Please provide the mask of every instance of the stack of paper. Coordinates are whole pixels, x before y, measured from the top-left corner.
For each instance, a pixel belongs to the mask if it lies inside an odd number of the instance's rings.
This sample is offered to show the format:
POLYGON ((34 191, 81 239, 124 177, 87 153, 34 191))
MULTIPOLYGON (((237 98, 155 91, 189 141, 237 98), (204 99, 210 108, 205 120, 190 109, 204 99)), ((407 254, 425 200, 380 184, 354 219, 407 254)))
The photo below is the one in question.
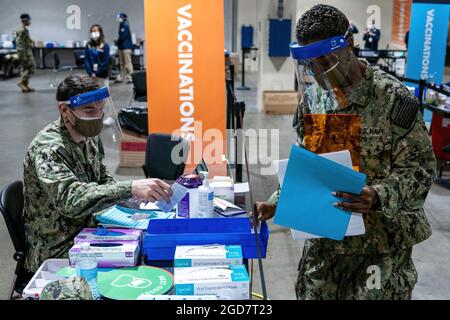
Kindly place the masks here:
POLYGON ((361 214, 352 214, 334 207, 332 204, 341 200, 333 196, 331 192, 340 191, 356 194, 360 193, 365 184, 365 175, 352 170, 350 153, 348 151, 326 154, 320 156, 294 145, 291 151, 289 162, 286 160, 275 163, 280 183, 282 187, 274 222, 281 225, 289 227, 300 232, 293 232, 295 239, 319 238, 323 237, 340 240, 345 236, 364 234, 365 232, 363 220, 361 214))
POLYGON ((239 215, 246 214, 246 210, 243 209, 234 204, 222 199, 218 198, 214 198, 214 211, 218 214, 225 217, 235 216, 239 215))

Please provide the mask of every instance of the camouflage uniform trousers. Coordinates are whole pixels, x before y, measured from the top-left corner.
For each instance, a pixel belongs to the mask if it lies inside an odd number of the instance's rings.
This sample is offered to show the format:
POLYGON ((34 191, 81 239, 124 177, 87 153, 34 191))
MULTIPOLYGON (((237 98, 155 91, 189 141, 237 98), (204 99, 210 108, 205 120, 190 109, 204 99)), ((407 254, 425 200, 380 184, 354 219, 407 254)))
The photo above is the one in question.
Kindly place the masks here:
POLYGON ((27 85, 31 76, 31 75, 35 73, 36 66, 34 56, 32 51, 31 50, 27 50, 27 51, 19 53, 19 58, 21 77, 21 81, 27 85))
POLYGON ((395 252, 372 254, 368 255, 356 254, 347 255, 343 254, 332 255, 324 259, 322 255, 308 253, 305 247, 299 266, 299 272, 297 282, 295 287, 298 300, 316 300, 320 299, 345 300, 410 300, 413 289, 417 281, 417 273, 411 257, 412 253, 412 248, 395 252), (379 274, 379 282, 375 279, 379 274))

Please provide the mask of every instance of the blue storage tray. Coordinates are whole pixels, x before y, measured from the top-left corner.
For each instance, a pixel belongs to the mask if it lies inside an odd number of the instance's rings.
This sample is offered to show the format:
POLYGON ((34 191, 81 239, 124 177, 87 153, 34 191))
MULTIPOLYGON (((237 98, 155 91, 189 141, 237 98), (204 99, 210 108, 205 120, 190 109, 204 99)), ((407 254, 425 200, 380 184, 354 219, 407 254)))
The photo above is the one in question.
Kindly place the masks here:
POLYGON ((251 226, 249 217, 232 217, 228 218, 210 218, 176 219, 152 219, 149 223, 147 233, 152 234, 193 233, 212 233, 233 232, 238 233, 240 232, 245 233, 250 231, 251 226))
MULTIPOLYGON (((212 220, 210 219, 183 219, 167 220, 175 223, 180 230, 184 228, 189 230, 190 226, 198 232, 185 231, 187 232, 149 233, 148 230, 144 237, 143 248, 143 252, 146 256, 147 260, 174 260, 175 250, 177 245, 202 245, 211 244, 234 245, 241 245, 244 259, 253 259, 258 258, 256 243, 254 234, 251 232, 250 223, 245 231, 225 230, 228 222, 224 222, 224 220, 236 220, 225 218, 223 219, 212 219, 216 222, 225 223, 222 226, 222 231, 208 231, 220 228, 217 226, 208 230, 204 229, 200 233, 198 228, 202 223, 196 222, 188 227, 187 224, 195 220, 204 220, 203 223, 208 224, 206 220, 212 220)), ((263 222, 258 236, 262 258, 266 258, 267 246, 270 233, 266 222, 263 222)), ((166 226, 169 229, 174 231, 175 227, 166 226)), ((163 230, 160 224, 157 229, 159 231, 163 230)), ((244 218, 248 221, 250 219, 244 218)))

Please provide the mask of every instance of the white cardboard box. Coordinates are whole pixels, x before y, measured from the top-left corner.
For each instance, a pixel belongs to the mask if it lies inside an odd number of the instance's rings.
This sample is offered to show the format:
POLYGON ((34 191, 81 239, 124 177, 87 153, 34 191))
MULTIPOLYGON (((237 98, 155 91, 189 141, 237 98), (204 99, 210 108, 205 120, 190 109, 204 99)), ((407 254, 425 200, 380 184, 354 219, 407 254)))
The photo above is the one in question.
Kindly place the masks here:
POLYGON ((223 199, 230 202, 234 204, 234 186, 233 182, 230 177, 217 177, 217 176, 210 180, 209 179, 209 183, 214 189, 214 195, 215 197, 223 199))
MULTIPOLYGON (((93 240, 89 241, 92 251, 96 254, 97 263, 99 268, 133 267, 137 265, 140 252, 140 241, 98 241, 93 240)), ((75 260, 80 251, 81 243, 86 241, 75 243, 69 252, 69 257, 71 264, 75 264, 75 260)))
POLYGON ((226 265, 242 265, 243 258, 241 246, 239 245, 232 245, 228 246, 222 245, 201 245, 197 246, 177 246, 175 251, 174 268, 191 267, 219 266, 226 265))
POLYGON ((228 266, 202 267, 180 268, 174 268, 174 280, 175 290, 177 295, 214 295, 221 299, 242 300, 249 299, 249 278, 245 266, 241 265, 232 265, 228 266))

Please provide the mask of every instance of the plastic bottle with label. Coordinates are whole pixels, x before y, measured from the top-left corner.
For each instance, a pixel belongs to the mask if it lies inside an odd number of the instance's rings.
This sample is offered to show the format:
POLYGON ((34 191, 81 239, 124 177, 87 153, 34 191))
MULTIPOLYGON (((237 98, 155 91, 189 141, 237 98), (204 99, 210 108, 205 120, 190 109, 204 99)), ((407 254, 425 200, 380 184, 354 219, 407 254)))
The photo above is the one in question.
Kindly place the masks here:
POLYGON ((94 299, 99 299, 100 295, 98 291, 97 280, 97 272, 98 274, 97 266, 97 262, 95 254, 91 249, 89 242, 83 242, 80 247, 80 251, 75 260, 76 275, 85 279, 88 283, 91 289, 92 293, 94 299))
POLYGON ((176 208, 177 218, 198 218, 198 202, 199 198, 198 193, 198 188, 203 184, 201 179, 198 175, 190 174, 181 177, 177 179, 177 182, 188 189, 186 194, 181 201, 177 204, 176 208))
POLYGON ((203 183, 198 189, 199 202, 198 209, 199 218, 214 218, 214 187, 210 186, 208 180, 207 181, 208 176, 208 172, 203 171, 199 173, 203 179, 203 183))

